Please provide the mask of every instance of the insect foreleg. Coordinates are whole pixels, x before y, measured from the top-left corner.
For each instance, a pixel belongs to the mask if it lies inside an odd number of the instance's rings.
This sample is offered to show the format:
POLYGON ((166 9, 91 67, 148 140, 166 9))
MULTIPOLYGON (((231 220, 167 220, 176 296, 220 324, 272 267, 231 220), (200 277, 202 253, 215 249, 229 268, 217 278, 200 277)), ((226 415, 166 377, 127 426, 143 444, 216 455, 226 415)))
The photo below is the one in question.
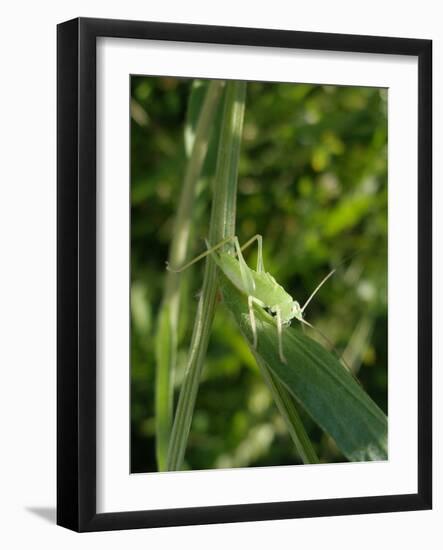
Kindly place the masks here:
POLYGON ((250 319, 251 327, 253 338, 253 346, 255 350, 257 346, 257 338, 256 323, 254 311, 253 306, 254 303, 260 306, 260 307, 264 307, 265 305, 264 303, 253 296, 249 294, 248 299, 249 317, 250 319))
POLYGON ((277 329, 278 339, 279 352, 279 356, 281 361, 286 364, 287 362, 283 352, 282 333, 282 322, 281 311, 279 307, 275 307, 277 329))

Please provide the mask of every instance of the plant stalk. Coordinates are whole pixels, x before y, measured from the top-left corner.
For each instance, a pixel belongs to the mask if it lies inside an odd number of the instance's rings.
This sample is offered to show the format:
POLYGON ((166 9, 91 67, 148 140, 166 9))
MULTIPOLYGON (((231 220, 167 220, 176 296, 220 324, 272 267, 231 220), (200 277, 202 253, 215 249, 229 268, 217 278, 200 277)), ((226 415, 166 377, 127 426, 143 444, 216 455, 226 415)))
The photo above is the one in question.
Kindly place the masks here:
MULTIPOLYGON (((177 351, 177 338, 180 307, 181 284, 182 280, 181 274, 168 271, 166 275, 164 294, 158 320, 156 344, 156 380, 155 403, 156 435, 156 450, 157 462, 159 471, 165 471, 167 466, 167 454, 172 422, 173 404, 173 382, 177 351)), ((180 265, 184 263, 188 252, 192 220, 193 208, 195 201, 197 183, 200 177, 206 155, 215 116, 224 85, 224 81, 214 79, 209 86, 201 110, 196 127, 194 141, 191 154, 187 164, 174 225, 173 237, 171 242, 168 261, 172 265, 180 265)))
MULTIPOLYGON (((227 237, 235 234, 235 228, 238 164, 243 123, 246 88, 246 82, 230 81, 226 86, 222 127, 217 159, 217 165, 213 197, 209 233, 209 243, 216 243, 227 237)), ((196 315, 185 375, 178 402, 171 434, 168 454, 167 469, 173 471, 181 468, 192 421, 196 398, 207 349, 215 308, 218 284, 217 279, 217 266, 209 256, 205 263, 203 285, 196 315)))

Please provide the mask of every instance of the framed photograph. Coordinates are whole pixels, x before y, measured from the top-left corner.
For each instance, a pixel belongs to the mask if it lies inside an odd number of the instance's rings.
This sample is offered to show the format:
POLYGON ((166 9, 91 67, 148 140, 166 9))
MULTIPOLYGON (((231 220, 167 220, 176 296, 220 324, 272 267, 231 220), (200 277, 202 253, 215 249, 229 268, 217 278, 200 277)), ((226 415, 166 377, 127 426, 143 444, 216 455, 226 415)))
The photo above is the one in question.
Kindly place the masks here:
POLYGON ((81 18, 58 25, 58 490, 57 523, 76 532, 429 509, 432 505, 431 232, 432 43, 428 40, 81 18))

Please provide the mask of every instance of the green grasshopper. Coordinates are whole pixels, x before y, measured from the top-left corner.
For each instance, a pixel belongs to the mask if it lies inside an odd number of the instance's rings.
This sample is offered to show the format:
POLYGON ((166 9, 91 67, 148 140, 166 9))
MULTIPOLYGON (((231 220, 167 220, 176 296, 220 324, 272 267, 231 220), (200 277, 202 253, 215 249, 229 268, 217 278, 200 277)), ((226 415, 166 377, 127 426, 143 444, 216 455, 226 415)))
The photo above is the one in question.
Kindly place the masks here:
POLYGON ((335 269, 330 272, 319 284, 312 293, 302 307, 275 279, 271 274, 265 271, 263 263, 262 246, 262 235, 256 234, 241 247, 237 236, 228 237, 212 247, 206 242, 207 250, 180 268, 174 268, 167 266, 168 271, 180 272, 209 255, 213 258, 217 265, 227 278, 243 293, 247 294, 250 323, 253 336, 253 348, 257 348, 257 333, 254 309, 254 304, 264 309, 275 318, 278 339, 279 355, 281 362, 287 363, 283 350, 283 327, 289 326, 293 319, 317 331, 331 345, 327 338, 303 317, 304 311, 313 298, 323 285, 334 273, 335 269), (256 240, 258 249, 256 270, 249 268, 241 252, 251 245, 256 240), (233 241, 237 258, 226 252, 214 253, 223 246, 233 241))

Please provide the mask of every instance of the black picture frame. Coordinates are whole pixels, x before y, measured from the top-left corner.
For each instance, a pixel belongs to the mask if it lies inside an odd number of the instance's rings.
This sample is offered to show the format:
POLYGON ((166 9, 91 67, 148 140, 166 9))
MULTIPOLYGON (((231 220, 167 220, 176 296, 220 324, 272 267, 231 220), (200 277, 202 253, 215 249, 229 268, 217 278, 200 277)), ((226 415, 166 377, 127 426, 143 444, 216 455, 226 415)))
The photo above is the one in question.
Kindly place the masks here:
POLYGON ((335 34, 118 20, 79 18, 59 24, 57 34, 58 61, 57 98, 57 179, 58 183, 57 220, 57 349, 57 524, 79 532, 169 526, 417 510, 432 508, 432 346, 432 206, 432 44, 430 40, 335 34), (96 37, 127 38, 206 43, 416 56, 418 60, 418 379, 418 490, 416 494, 234 505, 112 513, 96 513, 96 187, 96 37))

